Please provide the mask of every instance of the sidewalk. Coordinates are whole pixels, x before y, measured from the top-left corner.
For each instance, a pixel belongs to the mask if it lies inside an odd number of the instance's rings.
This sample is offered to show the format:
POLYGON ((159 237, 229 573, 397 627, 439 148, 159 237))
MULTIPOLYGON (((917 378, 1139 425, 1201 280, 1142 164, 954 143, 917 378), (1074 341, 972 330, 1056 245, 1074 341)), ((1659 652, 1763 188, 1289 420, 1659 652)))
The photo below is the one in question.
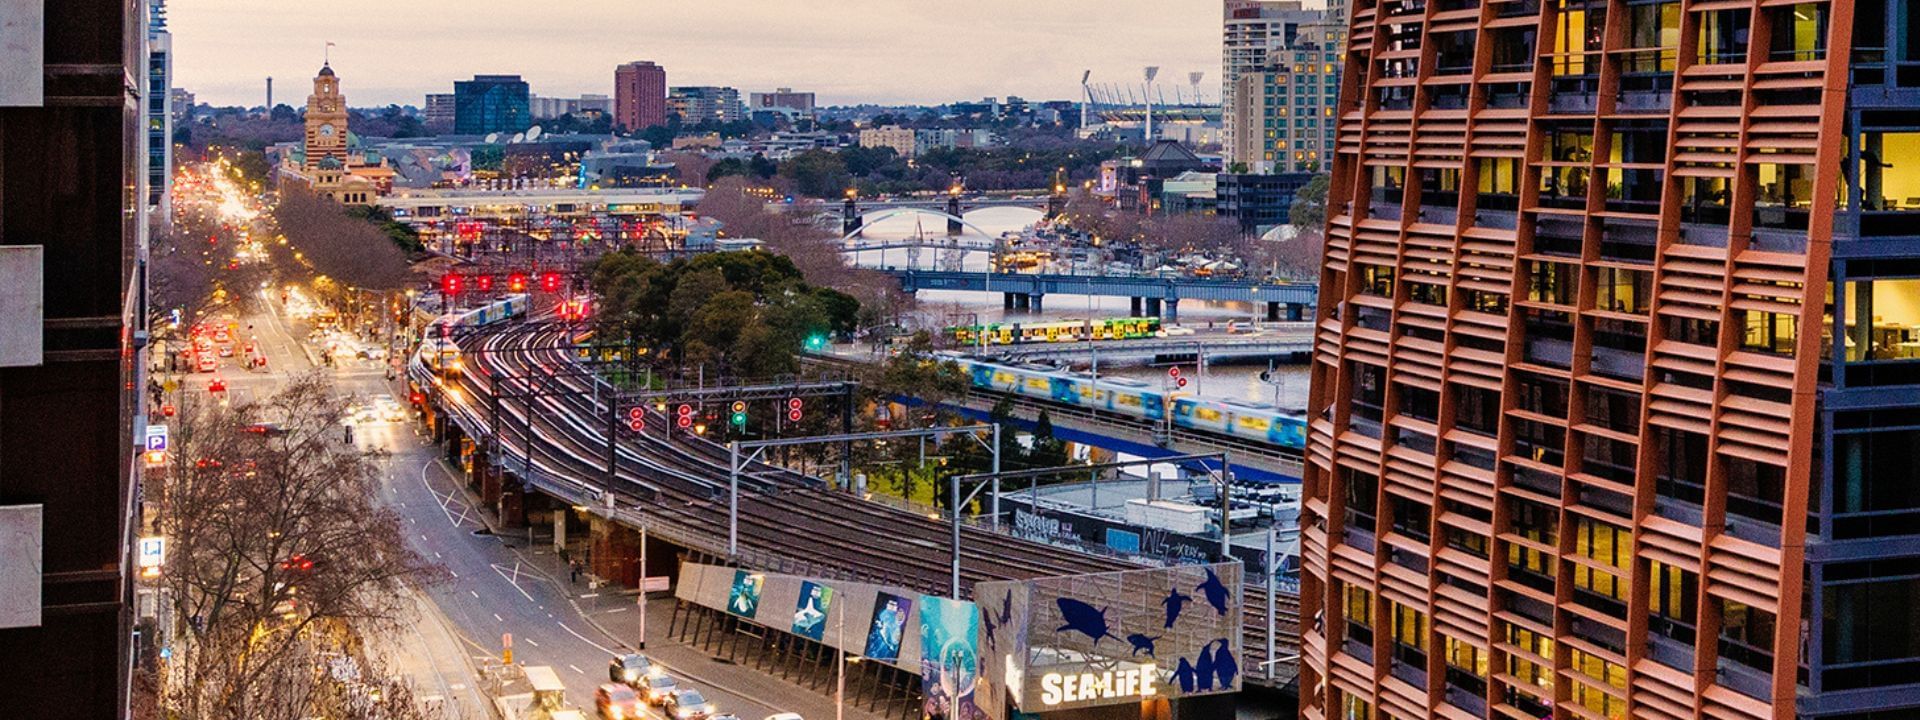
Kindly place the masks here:
MULTIPOLYGON (((647 602, 645 654, 685 684, 775 705, 773 711, 798 713, 809 720, 836 718, 832 683, 822 683, 819 689, 810 688, 797 676, 790 680, 736 664, 671 639, 667 632, 674 604, 671 593, 658 593, 647 602)), ((584 572, 578 581, 571 581, 569 567, 553 549, 550 534, 536 533, 532 547, 513 550, 533 570, 547 581, 565 589, 571 604, 586 621, 625 650, 638 646, 641 635, 641 613, 637 611, 637 591, 608 586, 592 587, 584 572)), ((849 720, 883 720, 885 713, 868 711, 850 700, 842 715, 849 720)), ((499 530, 489 515, 487 524, 505 536, 526 538, 526 529, 499 530)), ((848 676, 848 698, 854 698, 854 676, 848 676)), ((743 720, 757 720, 744 711, 739 713, 743 720)))
POLYGON ((391 636, 380 637, 369 642, 369 651, 378 655, 396 675, 404 677, 410 682, 415 699, 426 711, 426 716, 440 720, 491 720, 495 717, 492 704, 482 690, 482 683, 474 673, 470 656, 477 652, 455 633, 436 607, 417 590, 409 589, 407 593, 414 613, 409 629, 391 636))

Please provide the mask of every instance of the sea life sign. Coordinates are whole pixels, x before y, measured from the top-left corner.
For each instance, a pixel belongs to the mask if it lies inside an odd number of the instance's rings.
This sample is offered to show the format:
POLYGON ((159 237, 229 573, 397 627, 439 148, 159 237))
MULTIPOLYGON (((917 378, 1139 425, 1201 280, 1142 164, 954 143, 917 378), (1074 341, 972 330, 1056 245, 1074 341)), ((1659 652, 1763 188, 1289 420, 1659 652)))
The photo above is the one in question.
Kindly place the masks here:
POLYGON ((978 583, 974 593, 980 612, 980 664, 990 702, 982 704, 990 710, 1009 704, 1023 712, 1032 713, 1234 692, 1242 686, 1242 566, 1236 562, 1192 565, 1023 581, 978 583))

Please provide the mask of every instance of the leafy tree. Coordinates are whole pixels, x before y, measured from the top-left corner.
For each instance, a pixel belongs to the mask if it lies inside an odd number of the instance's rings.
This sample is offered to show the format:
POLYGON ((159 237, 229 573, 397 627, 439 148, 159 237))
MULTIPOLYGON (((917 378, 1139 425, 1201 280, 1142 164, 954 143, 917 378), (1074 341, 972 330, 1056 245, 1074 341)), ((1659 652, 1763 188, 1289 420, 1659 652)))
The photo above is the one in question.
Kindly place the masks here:
POLYGON ((1067 464, 1069 459, 1064 442, 1056 438, 1049 413, 1043 409, 1039 414, 1034 427, 1032 449, 1027 453, 1026 462, 1030 467, 1057 467, 1067 464))
POLYGON ((1289 210, 1289 222, 1298 229, 1318 232, 1324 227, 1326 220, 1326 205, 1330 182, 1330 175, 1322 173, 1316 175, 1296 193, 1295 199, 1289 210))
POLYGON ((779 174, 793 184, 795 192, 814 197, 831 197, 840 195, 852 180, 844 162, 838 153, 817 149, 804 152, 779 165, 779 174))

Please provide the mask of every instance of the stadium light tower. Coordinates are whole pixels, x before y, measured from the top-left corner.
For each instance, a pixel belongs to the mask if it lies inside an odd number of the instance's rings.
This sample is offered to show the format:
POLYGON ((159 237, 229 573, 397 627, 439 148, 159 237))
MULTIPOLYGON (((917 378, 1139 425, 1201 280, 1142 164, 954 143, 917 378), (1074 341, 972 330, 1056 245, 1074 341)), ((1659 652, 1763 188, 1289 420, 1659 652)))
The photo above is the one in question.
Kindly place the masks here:
POLYGON ((1145 143, 1150 146, 1153 142, 1153 111, 1152 84, 1156 77, 1159 70, 1159 66, 1147 66, 1144 71, 1146 83, 1145 92, 1145 143))
POLYGON ((1088 83, 1092 71, 1084 69, 1081 85, 1083 92, 1083 100, 1080 110, 1080 121, 1079 125, 1082 132, 1087 127, 1089 112, 1089 108, 1093 101, 1092 89, 1088 83))

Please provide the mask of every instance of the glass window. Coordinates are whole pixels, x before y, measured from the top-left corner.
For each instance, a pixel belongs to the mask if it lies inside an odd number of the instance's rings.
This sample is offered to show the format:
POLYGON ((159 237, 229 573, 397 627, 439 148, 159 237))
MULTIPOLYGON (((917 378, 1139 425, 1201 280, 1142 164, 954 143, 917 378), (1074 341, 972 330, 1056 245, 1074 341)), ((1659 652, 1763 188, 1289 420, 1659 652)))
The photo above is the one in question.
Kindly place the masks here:
POLYGON ((1906 429, 1835 433, 1833 510, 1837 516, 1832 533, 1838 538, 1920 534, 1920 483, 1914 483, 1915 468, 1920 468, 1920 429, 1906 429))
POLYGON ((1719 645, 1721 660, 1736 662, 1769 675, 1772 671, 1774 638, 1776 627, 1775 617, 1770 613, 1729 599, 1713 598, 1721 619, 1719 645))
MULTIPOLYGON (((1790 6, 1771 8, 1773 29, 1770 47, 1770 59, 1774 61, 1813 61, 1825 58, 1829 6, 1825 3, 1802 3, 1790 6)), ((1878 38, 1855 38, 1867 46, 1877 45, 1878 38)))
POLYGON ((1844 331, 1846 360, 1853 362, 1920 358, 1920 279, 1876 280, 1849 281, 1845 285, 1847 309, 1847 322, 1844 331))
POLYGON ((1424 542, 1430 540, 1430 531, 1432 520, 1432 511, 1429 506, 1392 494, 1392 508, 1394 513, 1393 528, 1396 533, 1424 542))
POLYGON ((1648 559, 1649 573, 1648 595, 1651 618, 1650 630, 1653 634, 1687 644, 1693 643, 1695 638, 1698 595, 1698 575, 1690 571, 1648 559))
POLYGON ((1348 527, 1359 529, 1369 533, 1373 532, 1376 524, 1378 481, 1375 476, 1350 469, 1346 471, 1345 496, 1346 523, 1348 527))
POLYGON ((1795 354, 1797 339, 1797 316, 1787 313, 1745 309, 1738 311, 1744 329, 1742 333, 1740 347, 1745 350, 1789 356, 1795 354))
POLYGON ((1676 499, 1697 505, 1704 503, 1704 483, 1706 474, 1707 436, 1696 433, 1655 426, 1657 480, 1656 491, 1659 496, 1676 499))
POLYGON ((1750 28, 1750 17, 1748 9, 1710 11, 1701 14, 1699 25, 1699 37, 1698 60, 1699 64, 1736 64, 1745 62, 1750 28))
POLYGON ((1652 273, 1648 271, 1607 267, 1599 267, 1597 271, 1597 280, 1595 308, 1622 313, 1645 314, 1650 310, 1652 273))
POLYGON ((1557 25, 1554 32, 1555 44, 1551 70, 1554 76, 1582 75, 1598 71, 1599 56, 1587 53, 1598 53, 1602 44, 1602 30, 1604 23, 1604 5, 1589 9, 1564 0, 1560 3, 1562 9, 1554 15, 1554 21, 1557 25))
POLYGON ((1425 614, 1396 602, 1390 602, 1390 608, 1395 659, 1424 671, 1428 647, 1429 619, 1425 614))
POLYGON ((1443 650, 1445 654, 1446 676, 1448 682, 1474 694, 1484 694, 1488 669, 1488 653, 1475 646, 1449 636, 1442 634, 1443 650))
POLYGON ((1744 458, 1722 455, 1727 485, 1727 510, 1730 513, 1776 525, 1781 525, 1786 470, 1782 467, 1760 463, 1744 458))
POLYGON ((1474 386, 1456 383, 1449 385, 1453 390, 1455 415, 1454 420, 1456 427, 1487 435, 1494 435, 1497 431, 1498 421, 1500 413, 1500 398, 1498 392, 1474 386))
POLYGON ((1624 601, 1626 597, 1626 574, 1630 567, 1631 531, 1579 515, 1574 515, 1574 550, 1577 555, 1594 560, 1619 572, 1599 571, 1582 564, 1573 564, 1573 579, 1576 588, 1618 601, 1624 601))
POLYGON ((1530 266, 1528 299, 1532 301, 1567 306, 1571 306, 1575 303, 1576 293, 1576 267, 1571 264, 1542 261, 1530 261, 1530 266))

